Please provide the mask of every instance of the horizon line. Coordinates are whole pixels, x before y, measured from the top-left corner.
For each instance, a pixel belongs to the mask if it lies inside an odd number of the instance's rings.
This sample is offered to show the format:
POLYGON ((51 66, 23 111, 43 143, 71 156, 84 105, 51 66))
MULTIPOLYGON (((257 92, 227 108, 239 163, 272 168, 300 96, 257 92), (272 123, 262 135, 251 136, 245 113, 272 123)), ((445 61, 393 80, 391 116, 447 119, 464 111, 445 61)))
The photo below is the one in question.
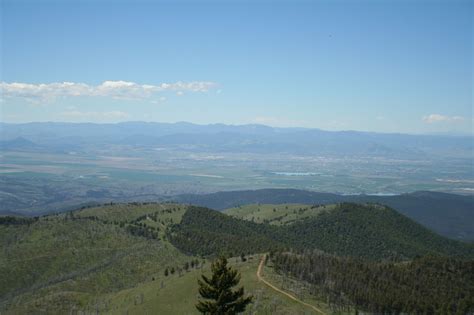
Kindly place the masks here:
POLYGON ((167 124, 169 125, 186 124, 198 126, 212 126, 219 125, 233 127, 256 126, 274 129, 284 129, 288 130, 293 129, 298 129, 301 131, 307 131, 316 130, 326 132, 345 132, 381 134, 389 134, 421 136, 441 136, 464 137, 474 137, 474 130, 470 133, 448 132, 426 133, 394 132, 360 130, 350 129, 330 130, 313 127, 283 126, 274 126, 256 123, 243 123, 239 124, 219 123, 198 123, 186 121, 165 122, 155 121, 150 121, 133 120, 129 121, 109 122, 85 122, 51 121, 40 121, 18 122, 10 122, 0 121, 0 124, 11 125, 42 124, 54 124, 87 125, 85 124, 94 125, 114 125, 135 123, 150 124, 167 124))

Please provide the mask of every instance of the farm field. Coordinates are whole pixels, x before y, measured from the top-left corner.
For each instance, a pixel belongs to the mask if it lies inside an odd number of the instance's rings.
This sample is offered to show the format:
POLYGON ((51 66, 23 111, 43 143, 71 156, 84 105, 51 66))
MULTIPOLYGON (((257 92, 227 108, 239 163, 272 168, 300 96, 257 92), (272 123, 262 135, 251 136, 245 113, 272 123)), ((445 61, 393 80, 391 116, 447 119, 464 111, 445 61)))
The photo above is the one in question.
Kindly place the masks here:
POLYGON ((396 194, 420 190, 430 190, 469 194, 474 187, 468 164, 451 164, 441 159, 429 161, 376 158, 306 156, 280 155, 272 158, 266 154, 224 153, 215 154, 169 150, 154 151, 130 147, 121 149, 111 148, 107 152, 55 153, 4 151, 0 157, 0 212, 7 213, 39 214, 49 212, 69 210, 79 205, 96 202, 100 203, 114 201, 154 201, 185 193, 197 194, 247 189, 276 188, 291 188, 345 194, 396 194), (460 179, 460 174, 470 175, 460 179))

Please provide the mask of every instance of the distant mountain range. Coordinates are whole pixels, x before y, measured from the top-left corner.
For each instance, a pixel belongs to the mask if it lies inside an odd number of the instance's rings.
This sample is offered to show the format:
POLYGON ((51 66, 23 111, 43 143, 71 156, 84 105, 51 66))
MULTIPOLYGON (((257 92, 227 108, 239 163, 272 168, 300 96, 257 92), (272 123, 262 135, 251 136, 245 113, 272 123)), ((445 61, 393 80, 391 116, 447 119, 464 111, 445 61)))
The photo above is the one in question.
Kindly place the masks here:
MULTIPOLYGON (((351 131, 326 131, 318 129, 292 128, 277 128, 260 125, 226 125, 222 124, 200 125, 185 122, 170 123, 125 122, 114 124, 71 123, 54 123, 0 124, 0 141, 9 142, 24 139, 32 142, 30 150, 50 149, 77 150, 85 146, 98 145, 131 145, 143 147, 155 147, 182 148, 199 151, 273 153, 333 155, 360 155, 402 157, 440 156, 445 157, 469 157, 472 153, 474 146, 473 136, 415 135, 351 131)), ((23 150, 27 149, 24 145, 23 150)))
POLYGON ((3 150, 37 150, 42 148, 33 142, 20 136, 18 137, 10 140, 0 141, 0 149, 3 150))

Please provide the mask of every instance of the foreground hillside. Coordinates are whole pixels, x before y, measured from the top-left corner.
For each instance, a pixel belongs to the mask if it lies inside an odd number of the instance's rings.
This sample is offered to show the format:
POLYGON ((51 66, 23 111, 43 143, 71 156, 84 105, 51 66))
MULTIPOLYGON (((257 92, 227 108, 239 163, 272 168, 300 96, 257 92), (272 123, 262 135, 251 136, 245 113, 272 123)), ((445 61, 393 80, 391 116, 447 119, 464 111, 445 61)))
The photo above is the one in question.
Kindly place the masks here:
MULTIPOLYGON (((93 313, 118 314, 134 313, 185 314, 197 314, 194 305, 197 300, 197 279, 201 274, 210 272, 208 259, 185 254, 168 242, 166 232, 171 225, 178 223, 189 207, 175 204, 112 204, 37 218, 0 217, 0 239, 2 247, 0 258, 0 313, 5 314, 89 314, 93 313)), ((252 305, 251 311, 260 314, 304 314, 306 307, 272 291, 257 279, 256 273, 259 256, 250 256, 244 262, 239 258, 230 259, 231 264, 242 273, 242 283, 248 292, 255 296, 256 300, 252 305)), ((272 270, 265 270, 268 276, 275 276, 272 270)), ((324 304, 314 300, 313 302, 324 308, 324 304)))
MULTIPOLYGON (((210 274, 210 262, 196 269, 191 269, 182 273, 166 276, 160 276, 153 281, 144 282, 135 287, 112 294, 106 295, 103 300, 107 307, 102 310, 106 314, 123 314, 125 310, 132 314, 198 314, 195 308, 198 289, 197 281, 201 274, 210 274)), ((241 273, 242 277, 240 283, 249 294, 253 295, 255 299, 244 314, 276 314, 280 315, 307 314, 315 314, 310 308, 279 293, 270 288, 258 279, 257 272, 260 255, 246 256, 246 261, 242 261, 240 257, 229 259, 230 265, 241 273)), ((293 294, 297 291, 303 300, 323 310, 328 314, 332 313, 326 304, 319 299, 311 295, 304 284, 296 282, 284 290, 293 294)), ((263 276, 280 286, 283 276, 275 273, 272 268, 265 268, 263 276)))
POLYGON ((53 309, 59 313, 68 311, 73 307, 81 309, 89 307, 97 295, 118 291, 151 279, 171 265, 180 265, 195 258, 186 256, 169 244, 164 238, 165 227, 172 222, 178 222, 186 207, 170 204, 135 205, 113 205, 32 219, 16 219, 0 218, 0 239, 2 250, 0 257, 0 302, 3 308, 20 306, 25 309, 41 309, 49 313, 53 309))
POLYGON ((474 260, 462 260, 445 257, 421 257, 405 263, 381 262, 370 262, 359 259, 332 256, 315 252, 297 253, 277 253, 271 257, 273 268, 280 273, 306 283, 310 286, 312 294, 328 302, 333 309, 349 312, 354 309, 375 314, 470 314, 474 311, 474 260))
MULTIPOLYGON (((288 249, 298 252, 325 252, 328 257, 340 257, 343 265, 349 255, 370 264, 379 263, 373 261, 394 261, 403 264, 415 257, 429 255, 445 255, 462 259, 474 257, 472 245, 451 240, 435 234, 392 209, 378 205, 343 204, 323 206, 284 205, 261 205, 242 207, 228 210, 229 215, 209 209, 170 203, 134 203, 130 204, 109 204, 98 207, 87 207, 66 213, 33 218, 17 217, 0 217, 0 239, 2 250, 0 257, 0 313, 5 314, 62 314, 67 313, 88 314, 92 313, 121 314, 131 313, 196 314, 194 306, 197 300, 197 278, 203 273, 209 273, 210 260, 221 254, 231 257, 230 263, 242 273, 242 285, 257 298, 246 313, 253 314, 305 314, 311 312, 306 302, 328 314, 334 312, 353 313, 355 307, 350 302, 342 308, 331 298, 329 306, 325 295, 315 294, 315 286, 305 278, 299 278, 276 260, 264 268, 264 277, 276 286, 273 290, 257 276, 258 260, 267 252, 286 254, 288 249)), ((444 278, 447 271, 439 270, 444 278)))

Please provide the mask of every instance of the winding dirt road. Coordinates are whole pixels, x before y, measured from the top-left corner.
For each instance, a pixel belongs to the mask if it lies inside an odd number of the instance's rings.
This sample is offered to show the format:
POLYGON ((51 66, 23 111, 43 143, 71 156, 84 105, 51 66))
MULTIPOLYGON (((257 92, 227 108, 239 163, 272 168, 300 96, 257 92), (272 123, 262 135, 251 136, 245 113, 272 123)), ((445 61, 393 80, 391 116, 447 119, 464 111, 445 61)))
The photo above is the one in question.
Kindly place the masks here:
POLYGON ((276 291, 282 294, 295 301, 308 307, 320 314, 326 315, 328 314, 319 309, 312 305, 302 301, 294 296, 278 288, 270 283, 266 280, 261 275, 264 264, 265 263, 266 255, 263 255, 259 264, 257 271, 257 276, 258 280, 263 282, 264 283, 269 287, 275 291, 276 291))

